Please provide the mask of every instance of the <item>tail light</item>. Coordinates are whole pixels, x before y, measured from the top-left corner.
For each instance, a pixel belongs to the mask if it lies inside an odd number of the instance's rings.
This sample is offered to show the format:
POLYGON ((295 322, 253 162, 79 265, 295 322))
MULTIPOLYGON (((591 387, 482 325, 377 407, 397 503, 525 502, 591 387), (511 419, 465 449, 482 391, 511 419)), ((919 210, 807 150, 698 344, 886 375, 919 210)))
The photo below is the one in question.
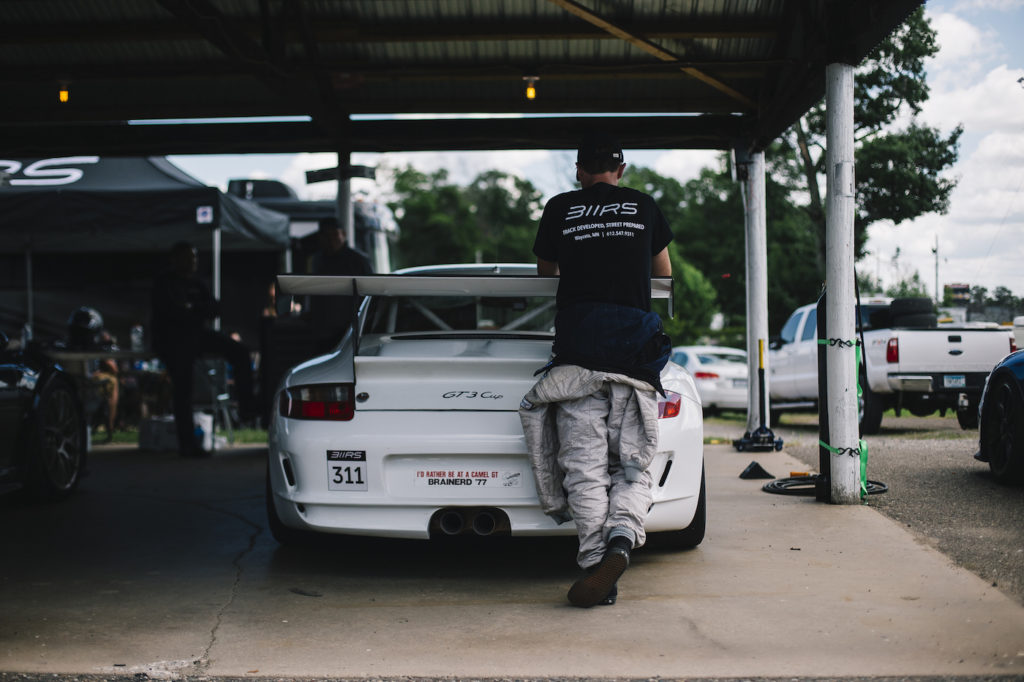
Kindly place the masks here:
POLYGON ((694 379, 719 379, 719 374, 712 372, 701 372, 699 371, 694 374, 694 379))
POLYGON ((1017 351, 1017 347, 1016 343, 1015 338, 1012 334, 1009 340, 1010 348, 1010 353, 1013 353, 1017 351))
POLYGON ((659 399, 658 405, 658 419, 673 418, 679 415, 681 410, 681 395, 672 391, 665 390, 665 398, 659 399))
POLYGON ((898 338, 892 338, 888 340, 886 351, 886 359, 887 363, 899 363, 899 355, 898 338))
POLYGON ((284 417, 295 419, 312 420, 344 421, 351 420, 354 415, 354 390, 352 384, 323 384, 317 385, 298 386, 287 388, 281 392, 279 402, 279 414, 284 417))

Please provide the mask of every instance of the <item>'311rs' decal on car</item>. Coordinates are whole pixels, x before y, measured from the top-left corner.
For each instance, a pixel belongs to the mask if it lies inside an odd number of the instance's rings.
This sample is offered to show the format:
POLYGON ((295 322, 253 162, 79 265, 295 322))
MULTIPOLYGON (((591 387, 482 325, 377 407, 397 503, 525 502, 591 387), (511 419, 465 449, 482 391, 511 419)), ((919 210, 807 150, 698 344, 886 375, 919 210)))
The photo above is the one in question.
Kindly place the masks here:
POLYGON ((366 451, 328 450, 327 455, 328 477, 328 490, 337 491, 364 491, 368 490, 366 474, 366 451))

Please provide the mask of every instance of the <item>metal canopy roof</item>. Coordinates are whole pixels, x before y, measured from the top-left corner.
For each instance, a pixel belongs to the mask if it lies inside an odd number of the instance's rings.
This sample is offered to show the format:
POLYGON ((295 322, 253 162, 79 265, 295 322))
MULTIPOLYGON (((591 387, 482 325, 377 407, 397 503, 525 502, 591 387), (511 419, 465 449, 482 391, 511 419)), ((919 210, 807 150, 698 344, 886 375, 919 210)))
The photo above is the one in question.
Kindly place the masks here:
POLYGON ((2 106, 0 153, 7 157, 82 154, 119 155, 214 153, 572 148, 584 126, 599 125, 618 134, 626 148, 729 148, 737 144, 761 149, 824 94, 826 63, 857 63, 922 0, 76 0, 5 0, 0 3, 0 87, 2 106), (128 120, 309 115, 312 121, 178 126, 126 125, 128 120), (392 114, 542 114, 554 117, 494 117, 465 120, 393 119, 392 114), (523 94, 527 77, 537 77, 537 98, 529 102, 523 94), (57 102, 60 84, 68 86, 69 102, 57 102))

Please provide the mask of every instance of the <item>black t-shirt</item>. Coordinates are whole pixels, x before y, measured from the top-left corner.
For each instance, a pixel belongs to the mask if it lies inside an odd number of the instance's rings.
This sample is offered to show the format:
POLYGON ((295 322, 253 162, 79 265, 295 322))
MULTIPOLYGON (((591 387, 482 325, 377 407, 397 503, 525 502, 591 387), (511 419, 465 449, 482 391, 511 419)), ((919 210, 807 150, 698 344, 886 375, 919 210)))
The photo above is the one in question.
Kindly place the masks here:
POLYGON ((554 196, 545 207, 532 252, 541 259, 557 263, 560 275, 557 297, 559 310, 578 302, 604 302, 650 310, 651 260, 672 241, 673 236, 664 215, 650 196, 634 189, 597 183, 588 188, 554 196))

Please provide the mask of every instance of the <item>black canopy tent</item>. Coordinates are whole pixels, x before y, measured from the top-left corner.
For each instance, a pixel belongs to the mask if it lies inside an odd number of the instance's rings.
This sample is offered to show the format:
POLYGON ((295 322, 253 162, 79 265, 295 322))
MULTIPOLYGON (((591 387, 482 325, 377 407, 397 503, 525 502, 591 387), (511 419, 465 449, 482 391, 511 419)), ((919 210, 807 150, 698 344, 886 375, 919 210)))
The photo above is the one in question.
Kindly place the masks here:
POLYGON ((214 230, 220 228, 224 250, 281 250, 288 246, 288 217, 236 196, 225 194, 194 179, 161 157, 113 157, 77 156, 47 159, 0 160, 0 170, 9 176, 0 185, 0 252, 23 252, 26 248, 36 252, 129 251, 165 250, 178 240, 188 240, 201 247, 212 242, 214 230))
MULTIPOLYGON (((281 252, 289 246, 289 217, 201 183, 161 157, 113 157, 77 156, 43 159, 0 160, 0 253, 24 257, 25 318, 31 327, 34 323, 33 259, 45 254, 68 255, 64 262, 94 258, 96 254, 165 254, 175 242, 184 240, 211 254, 212 278, 215 291, 219 291, 222 252, 281 252)), ((133 311, 132 318, 142 317, 139 311, 133 311)), ((63 303, 61 308, 66 311, 71 303, 63 303)), ((59 315, 55 309, 48 317, 59 315)))

